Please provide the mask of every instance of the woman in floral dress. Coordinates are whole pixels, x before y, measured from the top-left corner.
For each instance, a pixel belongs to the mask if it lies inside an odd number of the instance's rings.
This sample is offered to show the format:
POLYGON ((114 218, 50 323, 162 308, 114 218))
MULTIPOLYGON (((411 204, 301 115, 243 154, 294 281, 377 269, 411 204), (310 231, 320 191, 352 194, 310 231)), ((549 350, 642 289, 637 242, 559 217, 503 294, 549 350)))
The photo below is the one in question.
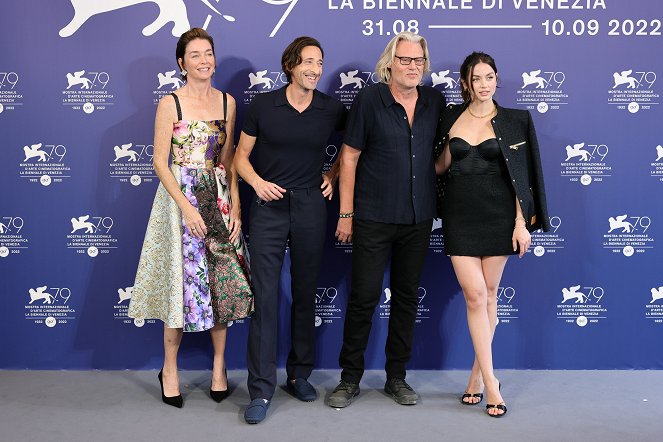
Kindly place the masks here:
POLYGON ((212 87, 211 80, 215 67, 214 41, 205 30, 195 28, 183 34, 177 44, 176 57, 186 83, 177 92, 163 98, 158 105, 155 124, 154 167, 160 181, 149 220, 129 308, 129 316, 137 319, 158 318, 164 322, 164 364, 159 376, 163 402, 178 407, 183 405, 178 378, 177 355, 183 332, 210 330, 214 351, 210 396, 218 402, 228 395, 224 356, 227 322, 250 316, 253 311, 253 295, 250 284, 248 257, 242 236, 237 176, 231 167, 233 159, 233 130, 235 119, 235 101, 231 96, 212 87), (169 167, 169 154, 173 161, 169 167))

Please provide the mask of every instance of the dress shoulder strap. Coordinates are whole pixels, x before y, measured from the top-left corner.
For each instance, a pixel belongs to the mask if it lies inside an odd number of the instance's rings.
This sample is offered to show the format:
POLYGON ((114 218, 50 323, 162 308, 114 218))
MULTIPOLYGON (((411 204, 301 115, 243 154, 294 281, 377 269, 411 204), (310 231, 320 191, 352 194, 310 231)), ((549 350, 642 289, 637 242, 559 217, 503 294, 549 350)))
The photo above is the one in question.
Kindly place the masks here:
POLYGON ((224 121, 228 119, 226 117, 227 111, 227 96, 226 92, 222 92, 223 98, 223 117, 224 121))
POLYGON ((176 106, 178 121, 181 121, 182 119, 182 113, 180 103, 178 98, 176 94, 174 93, 169 94, 174 98, 176 106))

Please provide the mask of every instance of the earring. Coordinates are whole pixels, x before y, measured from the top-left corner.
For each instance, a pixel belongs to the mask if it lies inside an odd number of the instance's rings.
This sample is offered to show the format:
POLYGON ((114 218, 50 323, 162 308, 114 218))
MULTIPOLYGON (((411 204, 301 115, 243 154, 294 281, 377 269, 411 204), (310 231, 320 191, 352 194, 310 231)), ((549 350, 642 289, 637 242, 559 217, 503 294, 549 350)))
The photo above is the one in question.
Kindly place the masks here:
POLYGON ((183 77, 187 76, 188 73, 186 69, 182 69, 181 72, 181 76, 183 77))

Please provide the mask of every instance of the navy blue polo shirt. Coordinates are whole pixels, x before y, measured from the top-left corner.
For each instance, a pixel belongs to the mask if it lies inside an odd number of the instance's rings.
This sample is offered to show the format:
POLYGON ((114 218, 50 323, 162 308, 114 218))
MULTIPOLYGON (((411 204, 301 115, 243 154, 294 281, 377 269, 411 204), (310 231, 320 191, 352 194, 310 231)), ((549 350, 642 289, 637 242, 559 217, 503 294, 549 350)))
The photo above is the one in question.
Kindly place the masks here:
POLYGON ((252 162, 255 171, 263 179, 276 184, 286 189, 298 189, 321 186, 322 169, 326 158, 326 148, 331 132, 343 129, 347 112, 344 105, 339 101, 315 89, 311 104, 301 114, 287 102, 285 87, 255 96, 250 105, 244 121, 243 130, 246 134, 257 138, 253 151, 255 155, 252 162))
POLYGON ((363 88, 356 96, 347 121, 344 143, 361 151, 356 172, 354 196, 354 218, 394 224, 414 224, 436 217, 436 203, 434 159, 434 146, 440 114, 445 105, 444 96, 437 90, 427 86, 417 86, 418 94, 412 127, 410 127, 404 107, 395 100, 386 84, 380 83, 363 88))

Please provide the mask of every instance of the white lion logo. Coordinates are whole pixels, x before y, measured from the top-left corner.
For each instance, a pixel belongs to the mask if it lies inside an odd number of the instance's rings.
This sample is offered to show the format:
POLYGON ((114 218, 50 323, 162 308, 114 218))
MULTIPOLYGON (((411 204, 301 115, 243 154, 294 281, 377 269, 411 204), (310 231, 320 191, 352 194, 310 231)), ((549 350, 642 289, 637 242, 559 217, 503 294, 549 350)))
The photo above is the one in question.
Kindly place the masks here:
POLYGON ((45 151, 40 150, 42 146, 42 142, 37 144, 34 144, 29 147, 26 144, 23 148, 25 155, 24 161, 27 161, 28 159, 38 157, 38 162, 45 162, 47 159, 47 155, 45 151))
POLYGON ((117 304, 120 304, 126 300, 130 300, 132 295, 133 286, 131 286, 123 289, 122 288, 118 289, 119 300, 118 300, 117 304))
POLYGON ((663 299, 663 286, 662 286, 657 289, 656 287, 652 287, 651 292, 651 301, 648 302, 652 304, 660 299, 663 299))
POLYGON ((391 291, 388 287, 384 289, 384 294, 385 292, 386 300, 382 303, 385 304, 386 304, 390 302, 391 298, 391 291))
POLYGON ((652 298, 650 302, 650 304, 660 299, 663 299, 663 286, 662 286, 657 289, 655 288, 651 288, 651 292, 652 298))
POLYGON ((616 229, 622 229, 622 233, 630 233, 633 228, 632 224, 624 220, 627 218, 627 214, 623 215, 609 218, 610 230, 607 232, 610 233, 616 229))
POLYGON ((81 216, 77 218, 71 218, 72 228, 72 234, 78 230, 85 229, 85 233, 94 233, 94 224, 87 221, 90 216, 86 214, 85 216, 81 216))
POLYGON ((43 300, 42 304, 50 304, 53 302, 54 298, 52 295, 46 292, 47 286, 43 286, 36 289, 29 289, 30 300, 29 305, 38 300, 43 300))
POLYGON ((119 146, 114 146, 115 157, 114 162, 117 162, 121 158, 125 157, 129 157, 129 162, 134 162, 138 160, 137 152, 131 150, 132 142, 127 144, 122 144, 120 148, 119 146))
POLYGON ((354 84, 353 89, 360 89, 364 86, 361 78, 356 77, 359 71, 357 70, 353 70, 346 73, 340 73, 341 89, 350 84, 354 84))
POLYGON ((545 80, 538 76, 541 72, 540 68, 539 70, 530 71, 529 73, 525 72, 522 73, 523 85, 520 89, 523 89, 530 85, 535 84, 537 89, 541 89, 545 88, 545 80))
POLYGON ((437 230, 442 228, 442 219, 440 218, 434 218, 433 221, 432 225, 431 232, 433 232, 437 230))
POLYGON ((274 84, 273 80, 264 76, 267 74, 267 70, 263 70, 255 73, 249 73, 249 78, 250 84, 249 89, 251 89, 255 86, 261 84, 263 85, 262 89, 267 89, 271 88, 274 84))
POLYGON ((77 71, 72 74, 67 72, 66 76, 68 83, 67 89, 69 89, 75 85, 81 85, 80 89, 89 89, 91 85, 91 81, 87 78, 83 77, 85 70, 80 70, 82 71, 77 71))
POLYGON ((617 72, 613 73, 614 83, 613 90, 619 86, 624 84, 628 84, 627 88, 632 89, 636 88, 637 80, 633 77, 629 76, 632 74, 632 70, 624 70, 626 71, 617 72))
POLYGON ((183 81, 178 78, 175 78, 176 71, 172 70, 165 73, 159 73, 157 74, 159 85, 158 90, 167 85, 171 85, 171 89, 177 89, 183 85, 183 81))
POLYGON ((657 162, 663 159, 663 146, 661 145, 657 145, 659 146, 656 146, 657 157, 655 161, 657 162))
POLYGON ((573 148, 569 145, 565 146, 567 156, 565 161, 569 161, 572 158, 576 157, 580 157, 580 161, 588 161, 590 157, 589 151, 582 149, 586 143, 578 143, 573 145, 573 148))
MULTIPOLYGON (((184 0, 70 0, 74 9, 74 16, 70 22, 63 28, 59 32, 60 37, 68 37, 74 34, 87 20, 96 15, 144 3, 155 3, 159 8, 159 14, 155 21, 145 27, 142 31, 144 36, 150 36, 154 34, 169 22, 173 22, 172 33, 173 36, 178 37, 191 28, 188 18, 187 10, 184 0)), ((222 14, 206 0, 201 0, 208 8, 228 21, 232 22, 236 21, 234 17, 222 14)))
POLYGON ((578 286, 573 286, 568 289, 564 288, 562 290, 563 297, 562 304, 571 299, 576 299, 575 303, 579 303, 584 304, 586 297, 583 293, 578 291, 581 286, 577 285, 578 286))
POLYGON ((444 70, 437 73, 433 72, 431 73, 432 83, 432 88, 438 85, 443 84, 445 89, 449 89, 454 87, 454 83, 453 79, 447 76, 451 70, 444 70))

